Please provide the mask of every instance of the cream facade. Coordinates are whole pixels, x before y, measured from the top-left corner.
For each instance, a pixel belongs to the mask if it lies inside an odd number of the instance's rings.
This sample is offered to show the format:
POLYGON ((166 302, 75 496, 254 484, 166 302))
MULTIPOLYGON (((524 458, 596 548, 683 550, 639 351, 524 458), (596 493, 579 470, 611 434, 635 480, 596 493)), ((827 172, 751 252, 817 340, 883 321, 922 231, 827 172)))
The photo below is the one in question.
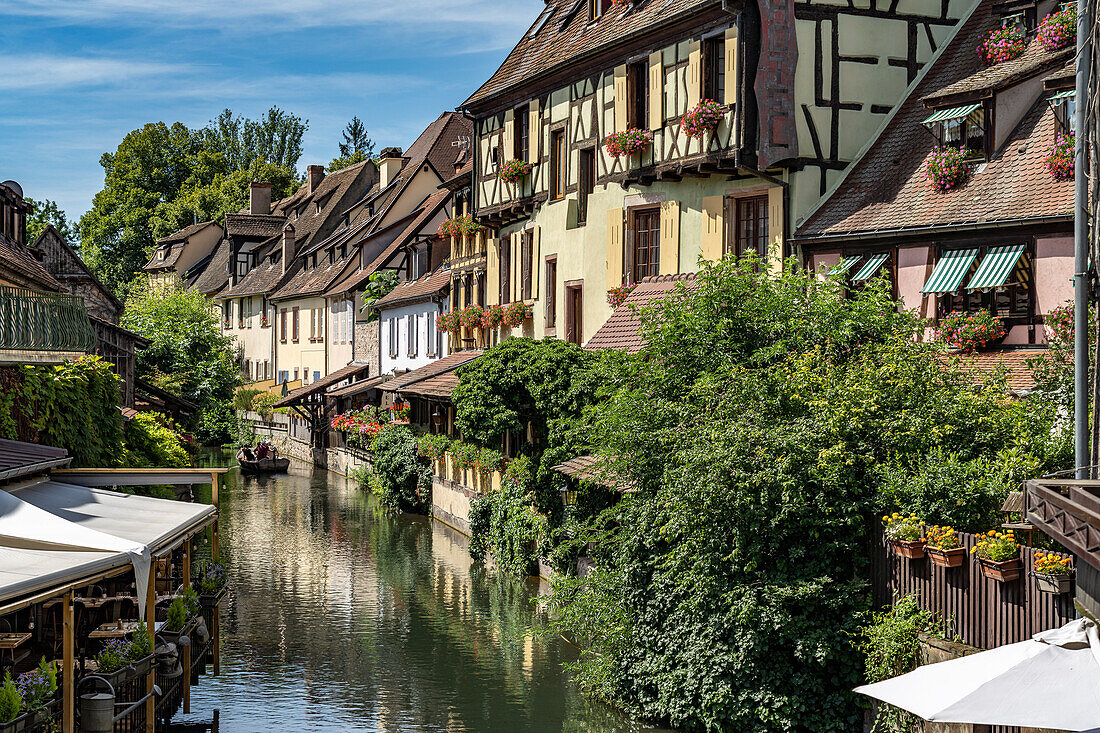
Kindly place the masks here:
POLYGON ((242 373, 248 381, 261 381, 275 378, 274 331, 272 327, 271 308, 264 295, 252 295, 219 301, 223 319, 223 333, 233 339, 234 344, 240 355, 239 359, 242 373))
MULTIPOLYGON (((326 317, 327 308, 325 299, 320 296, 276 303, 277 315, 275 346, 275 360, 278 367, 276 378, 282 381, 302 380, 303 385, 307 385, 327 375, 330 371, 327 358, 326 317)), ((336 369, 347 365, 339 364, 336 369)))

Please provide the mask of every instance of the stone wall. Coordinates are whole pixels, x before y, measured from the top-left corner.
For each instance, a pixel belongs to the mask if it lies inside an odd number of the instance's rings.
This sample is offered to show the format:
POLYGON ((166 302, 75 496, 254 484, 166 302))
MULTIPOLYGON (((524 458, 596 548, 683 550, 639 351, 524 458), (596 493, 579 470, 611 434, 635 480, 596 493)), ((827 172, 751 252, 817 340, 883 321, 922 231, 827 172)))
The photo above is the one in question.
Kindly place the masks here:
POLYGON ((379 325, 378 321, 370 322, 355 321, 354 326, 354 342, 353 361, 364 362, 370 365, 369 376, 378 376, 380 372, 379 325))
POLYGON ((432 490, 432 516, 466 535, 470 534, 469 520, 470 516, 470 504, 472 499, 478 496, 477 492, 455 482, 433 475, 432 490))

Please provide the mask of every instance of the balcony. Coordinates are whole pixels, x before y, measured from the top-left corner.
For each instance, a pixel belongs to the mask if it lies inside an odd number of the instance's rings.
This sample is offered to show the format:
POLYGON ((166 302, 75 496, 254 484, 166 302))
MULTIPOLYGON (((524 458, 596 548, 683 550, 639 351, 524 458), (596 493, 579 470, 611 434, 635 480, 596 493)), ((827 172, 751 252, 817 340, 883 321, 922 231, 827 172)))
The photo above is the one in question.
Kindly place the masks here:
POLYGON ((82 298, 54 293, 42 293, 26 289, 0 286, 0 364, 47 364, 68 361, 95 350, 97 339, 82 298))

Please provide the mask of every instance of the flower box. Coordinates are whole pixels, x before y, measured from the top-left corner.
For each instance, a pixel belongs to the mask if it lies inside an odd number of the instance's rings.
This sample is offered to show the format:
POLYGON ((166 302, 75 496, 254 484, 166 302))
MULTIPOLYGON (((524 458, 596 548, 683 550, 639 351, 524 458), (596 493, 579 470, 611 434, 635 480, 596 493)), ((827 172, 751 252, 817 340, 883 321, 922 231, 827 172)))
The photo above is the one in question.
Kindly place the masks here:
POLYGON ((623 132, 609 134, 605 140, 605 148, 608 154, 614 157, 621 157, 641 153, 653 143, 653 131, 632 128, 623 132))
POLYGON ((117 690, 129 681, 146 677, 153 667, 155 658, 152 653, 142 658, 132 661, 127 665, 111 672, 95 671, 93 673, 107 680, 117 690))
MULTIPOLYGON (((215 606, 223 599, 227 592, 227 587, 223 586, 219 590, 212 594, 200 594, 199 596, 200 604, 206 608, 211 608, 215 606)), ((198 591, 197 586, 195 591, 198 591)))
POLYGON ((721 121, 725 113, 725 107, 711 100, 703 100, 681 117, 681 125, 685 135, 690 138, 702 138, 707 134, 713 132, 721 121))
POLYGON ((1037 589, 1041 592, 1053 594, 1065 594, 1071 592, 1073 581, 1073 574, 1058 574, 1040 573, 1036 572, 1035 575, 1037 589))
POLYGON ((527 176, 533 170, 533 165, 527 161, 517 160, 512 160, 502 164, 498 172, 498 178, 505 183, 517 183, 527 176))
POLYGON ((924 559, 925 555, 925 542, 923 539, 914 541, 892 540, 890 542, 896 553, 902 557, 912 560, 924 559))
POLYGON ((44 732, 57 729, 50 724, 57 717, 60 704, 60 698, 55 698, 44 705, 42 709, 25 712, 14 719, 5 723, 0 723, 0 733, 31 733, 44 732))
POLYGON ((979 558, 978 562, 985 577, 1000 582, 1009 582, 1018 579, 1022 573, 1022 564, 1019 557, 1000 562, 996 562, 983 558, 979 558))
POLYGON ((947 550, 926 546, 924 550, 934 565, 946 568, 953 568, 962 566, 966 555, 966 549, 962 547, 952 548, 947 550))

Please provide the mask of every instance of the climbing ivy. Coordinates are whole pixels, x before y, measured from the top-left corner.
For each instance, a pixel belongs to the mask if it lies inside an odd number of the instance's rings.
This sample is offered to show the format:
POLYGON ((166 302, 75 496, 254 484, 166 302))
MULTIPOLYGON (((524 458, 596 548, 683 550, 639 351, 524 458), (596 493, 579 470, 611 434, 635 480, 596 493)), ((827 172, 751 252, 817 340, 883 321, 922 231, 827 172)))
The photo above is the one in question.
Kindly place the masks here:
POLYGON ((520 457, 510 462, 502 477, 501 490, 480 496, 472 500, 470 514, 471 541, 468 550, 475 559, 482 560, 488 552, 502 569, 510 575, 519 576, 530 574, 534 568, 540 547, 546 541, 548 526, 546 517, 537 513, 533 506, 534 477, 530 457, 520 457))

